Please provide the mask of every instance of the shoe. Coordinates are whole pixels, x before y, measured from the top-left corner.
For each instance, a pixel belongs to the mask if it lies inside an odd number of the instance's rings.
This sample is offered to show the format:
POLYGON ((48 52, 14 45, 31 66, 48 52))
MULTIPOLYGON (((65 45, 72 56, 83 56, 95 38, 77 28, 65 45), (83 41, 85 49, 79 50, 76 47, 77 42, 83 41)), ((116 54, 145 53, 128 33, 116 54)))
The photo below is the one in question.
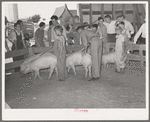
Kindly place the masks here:
POLYGON ((123 74, 125 73, 125 69, 123 68, 122 67, 120 73, 123 74))
POLYGON ((61 79, 60 79, 57 81, 65 81, 61 79))
POLYGON ((101 77, 97 77, 96 76, 97 80, 101 80, 103 78, 101 77))
POLYGON ((116 68, 115 67, 115 72, 120 73, 116 68))
POLYGON ((98 79, 94 77, 89 79, 87 80, 89 81, 94 81, 98 79))

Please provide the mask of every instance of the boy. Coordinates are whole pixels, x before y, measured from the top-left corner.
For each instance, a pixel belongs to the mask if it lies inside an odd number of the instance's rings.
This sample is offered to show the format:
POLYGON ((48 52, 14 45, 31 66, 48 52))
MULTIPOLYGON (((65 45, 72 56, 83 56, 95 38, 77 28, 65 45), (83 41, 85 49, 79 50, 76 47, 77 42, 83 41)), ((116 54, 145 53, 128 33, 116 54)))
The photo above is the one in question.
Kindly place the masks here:
POLYGON ((129 31, 131 34, 131 35, 134 34, 134 29, 131 23, 125 19, 125 16, 121 13, 119 13, 117 17, 117 21, 119 22, 123 21, 125 24, 125 29, 129 31))
POLYGON ((60 81, 64 81, 68 76, 66 69, 66 41, 64 36, 63 35, 63 30, 62 26, 58 25, 59 26, 55 26, 54 30, 55 32, 58 37, 57 38, 54 42, 54 55, 58 56, 57 57, 57 62, 58 76, 58 80, 60 81))
POLYGON ((129 41, 129 40, 131 37, 131 35, 127 29, 125 29, 125 24, 122 20, 120 23, 119 21, 118 27, 119 25, 122 29, 122 34, 124 35, 125 39, 125 41, 129 41))
POLYGON ((124 66, 125 68, 125 64, 124 64, 126 57, 125 59, 124 43, 125 39, 124 41, 124 36, 122 34, 122 28, 120 27, 116 27, 115 32, 116 30, 117 37, 116 35, 116 39, 115 54, 115 60, 116 70, 115 68, 116 72, 123 74, 125 71, 124 66))
POLYGON ((93 24, 92 26, 92 30, 95 34, 96 33, 98 29, 98 25, 97 24, 93 24))

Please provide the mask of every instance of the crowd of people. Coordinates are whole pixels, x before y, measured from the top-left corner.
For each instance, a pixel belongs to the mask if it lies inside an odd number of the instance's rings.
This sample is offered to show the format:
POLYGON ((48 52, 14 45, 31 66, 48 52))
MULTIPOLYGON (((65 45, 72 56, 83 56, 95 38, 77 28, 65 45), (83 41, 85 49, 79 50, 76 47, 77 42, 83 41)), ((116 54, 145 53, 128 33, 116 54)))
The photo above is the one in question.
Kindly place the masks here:
MULTIPOLYGON (((102 77, 101 76, 101 70, 102 56, 106 49, 106 44, 107 42, 112 43, 116 43, 115 50, 115 52, 116 72, 123 73, 125 65, 124 61, 125 55, 125 51, 124 42, 131 41, 131 38, 133 38, 133 43, 137 44, 135 43, 145 44, 146 33, 145 24, 146 23, 144 23, 136 34, 132 25, 129 21, 126 20, 123 14, 119 14, 117 17, 117 20, 113 20, 110 15, 106 15, 104 18, 100 17, 97 19, 98 23, 91 26, 86 22, 82 24, 81 24, 79 16, 70 17, 68 22, 67 20, 66 25, 61 25, 58 21, 58 17, 54 14, 50 19, 49 24, 49 28, 47 32, 47 38, 44 37, 44 34, 45 23, 43 22, 40 23, 38 28, 35 33, 35 46, 38 47, 43 47, 45 46, 43 40, 45 38, 49 43, 49 47, 52 47, 54 50, 54 55, 56 55, 58 59, 58 64, 57 64, 59 75, 59 79, 64 81, 67 76, 67 73, 65 65, 67 51, 66 53, 66 46, 69 45, 78 45, 82 44, 84 46, 84 50, 83 53, 87 53, 87 52, 91 54, 92 62, 92 75, 93 77, 88 81, 93 80, 97 80, 102 77)), ((11 41, 12 45, 12 50, 16 50, 30 47, 29 42, 29 36, 26 32, 24 34, 23 23, 20 19, 14 24, 14 28, 15 29, 11 30, 10 34, 5 37, 11 41)), ((20 60, 24 58, 23 56, 18 56, 13 58, 14 61, 20 60)), ((10 51, 8 48, 6 41, 5 42, 6 48, 9 52, 10 51)), ((7 18, 5 24, 5 26, 8 22, 7 18)), ((14 69, 17 71, 20 69, 14 69)))

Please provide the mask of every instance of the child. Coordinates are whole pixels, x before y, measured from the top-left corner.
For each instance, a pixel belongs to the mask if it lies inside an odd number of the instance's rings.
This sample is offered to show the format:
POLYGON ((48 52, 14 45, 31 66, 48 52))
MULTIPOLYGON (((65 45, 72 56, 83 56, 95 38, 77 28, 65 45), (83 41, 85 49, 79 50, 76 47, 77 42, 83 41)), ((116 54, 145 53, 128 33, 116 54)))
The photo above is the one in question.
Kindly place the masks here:
POLYGON ((98 25, 97 24, 93 24, 92 27, 92 31, 96 33, 98 28, 98 25))
POLYGON ((29 35, 30 34, 26 33, 24 35, 24 41, 27 48, 31 46, 30 41, 29 35))
POLYGON ((85 30, 90 30, 90 25, 86 22, 85 23, 84 21, 83 26, 85 30))
POLYGON ((131 37, 131 35, 127 29, 125 29, 125 24, 122 20, 121 22, 119 22, 118 26, 122 28, 122 34, 123 34, 125 38, 125 42, 126 40, 128 42, 131 37))
POLYGON ((124 48, 124 42, 125 40, 123 35, 122 34, 122 28, 120 27, 116 27, 115 32, 116 30, 117 37, 116 35, 116 39, 115 54, 115 58, 116 72, 118 72, 122 74, 125 72, 125 71, 124 66, 125 68, 124 60, 125 62, 125 58, 124 51, 125 53, 124 48))
POLYGON ((66 69, 66 63, 65 65, 66 59, 66 41, 64 36, 63 35, 63 30, 62 26, 58 25, 59 26, 55 26, 54 30, 57 36, 57 38, 54 42, 54 55, 58 56, 57 57, 57 63, 58 73, 58 77, 59 81, 64 81, 68 76, 66 69))

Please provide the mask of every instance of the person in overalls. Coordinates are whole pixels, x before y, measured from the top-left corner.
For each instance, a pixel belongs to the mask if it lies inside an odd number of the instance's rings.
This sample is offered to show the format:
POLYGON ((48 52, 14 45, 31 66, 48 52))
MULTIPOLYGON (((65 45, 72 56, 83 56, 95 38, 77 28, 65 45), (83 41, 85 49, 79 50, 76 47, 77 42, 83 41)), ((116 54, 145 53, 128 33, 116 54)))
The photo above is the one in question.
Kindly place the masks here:
POLYGON ((57 37, 54 42, 54 55, 58 56, 57 57, 57 62, 58 76, 58 80, 61 81, 65 81, 65 80, 68 76, 66 68, 66 40, 64 36, 63 35, 63 27, 59 25, 55 26, 54 30, 57 36, 57 37))
MULTIPOLYGON (((23 40, 23 34, 20 28, 20 24, 19 23, 15 23, 14 26, 14 30, 12 30, 9 36, 9 38, 12 42, 13 43, 12 47, 12 51, 21 49, 26 48, 25 44, 23 40)), ((18 61, 24 59, 24 55, 19 56, 13 57, 13 61, 18 61)), ((21 69, 18 67, 16 69, 15 67, 15 72, 17 72, 21 69)))
POLYGON ((116 39, 115 54, 115 68, 116 66, 115 71, 122 74, 125 72, 125 58, 126 60, 125 51, 125 46, 124 45, 125 39, 122 33, 122 28, 120 27, 116 27, 116 29, 115 29, 117 36, 116 34, 116 39))
POLYGON ((82 43, 83 43, 84 47, 84 53, 87 53, 87 48, 90 43, 90 52, 92 60, 92 78, 88 79, 88 81, 92 81, 97 80, 101 77, 101 71, 102 55, 103 45, 102 41, 99 36, 99 35, 90 30, 85 30, 84 31, 83 26, 79 26, 76 30, 80 35, 82 43))

